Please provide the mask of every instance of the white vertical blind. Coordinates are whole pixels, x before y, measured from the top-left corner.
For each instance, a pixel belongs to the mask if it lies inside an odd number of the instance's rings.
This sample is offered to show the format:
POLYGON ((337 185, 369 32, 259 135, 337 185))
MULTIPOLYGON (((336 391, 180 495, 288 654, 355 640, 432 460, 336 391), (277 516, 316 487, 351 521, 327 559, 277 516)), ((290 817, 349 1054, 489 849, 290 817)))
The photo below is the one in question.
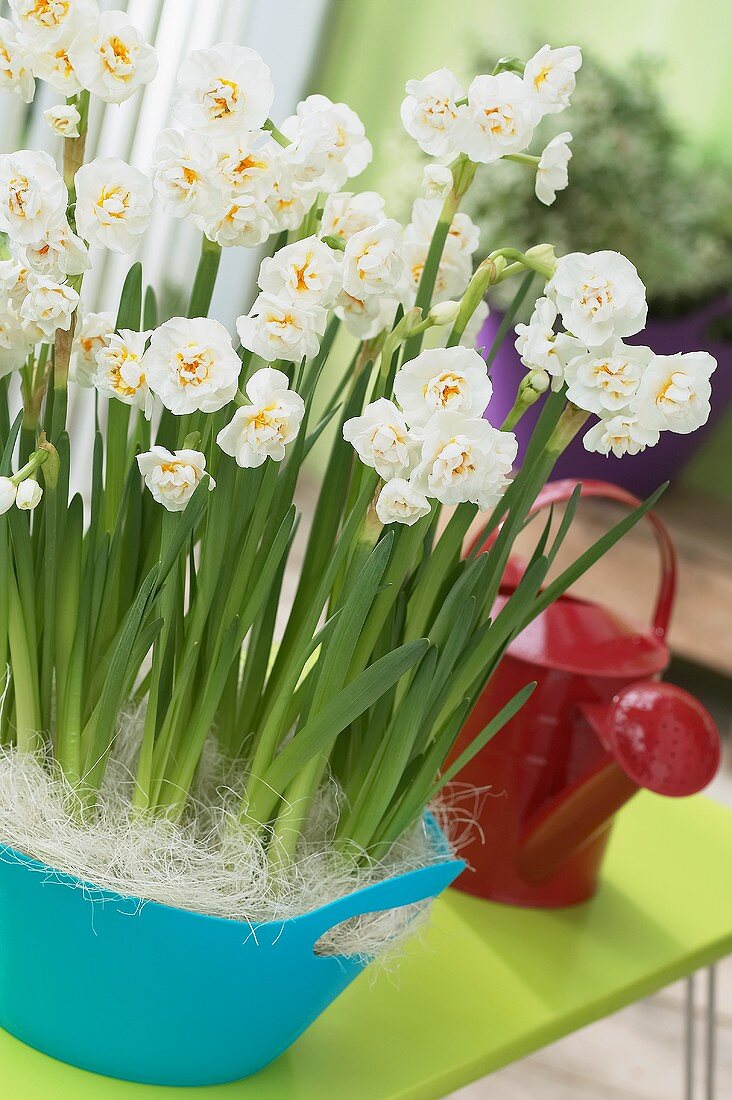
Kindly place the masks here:
MULTIPOLYGON (((171 123, 170 106, 178 65, 191 50, 230 40, 258 49, 271 69, 276 92, 273 114, 278 121, 291 111, 302 94, 321 37, 328 0, 227 0, 100 0, 101 9, 124 9, 158 51, 161 68, 155 82, 121 105, 106 105, 93 100, 86 157, 119 156, 143 170, 149 171, 157 133, 171 123)), ((191 223, 170 218, 156 205, 154 219, 137 256, 121 256, 95 249, 92 270, 84 280, 84 305, 87 310, 114 309, 126 271, 134 259, 143 259, 146 281, 165 295, 182 298, 190 287, 200 247, 199 237, 191 223)), ((58 144, 43 120, 43 111, 62 97, 43 82, 38 82, 35 101, 27 106, 11 94, 0 95, 0 152, 24 147, 43 148, 58 154, 58 144)), ((259 258, 256 250, 226 249, 212 312, 230 327, 249 302, 259 258)), ((8 0, 0 0, 0 14, 8 18, 8 0)))
MULTIPOLYGON (((122 105, 108 105, 92 100, 86 157, 118 156, 146 172, 150 169, 157 133, 171 122, 170 105, 178 67, 191 50, 230 40, 258 50, 271 69, 276 92, 272 115, 277 122, 292 111, 298 99, 308 90, 305 86, 321 36, 329 0, 226 0, 100 0, 101 9, 126 10, 132 21, 158 50, 160 66, 156 80, 122 105)), ((190 222, 168 217, 156 203, 152 224, 136 255, 118 255, 94 248, 93 267, 84 279, 83 304, 85 311, 115 311, 125 274, 136 258, 143 261, 145 282, 155 287, 160 297, 184 304, 192 283, 200 248, 200 236, 190 222)), ((43 82, 38 82, 34 103, 27 105, 10 93, 0 93, 0 153, 26 147, 60 153, 58 140, 49 132, 42 112, 62 97, 43 82)), ((234 319, 249 307, 260 257, 259 249, 226 248, 211 312, 233 331, 234 319)), ((70 434, 91 447, 94 401, 91 393, 73 388, 68 417, 70 434)), ((86 488, 90 452, 76 446, 71 474, 72 487, 86 488)), ((8 0, 0 0, 0 15, 9 17, 8 0)))

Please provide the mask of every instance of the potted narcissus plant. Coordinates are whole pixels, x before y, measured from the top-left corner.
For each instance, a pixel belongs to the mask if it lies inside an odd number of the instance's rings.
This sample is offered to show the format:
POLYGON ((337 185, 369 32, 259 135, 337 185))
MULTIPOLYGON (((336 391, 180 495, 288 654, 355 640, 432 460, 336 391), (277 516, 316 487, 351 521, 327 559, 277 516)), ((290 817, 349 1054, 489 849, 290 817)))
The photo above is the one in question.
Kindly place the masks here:
MULTIPOLYGON (((616 249, 631 257, 647 289, 649 316, 645 333, 630 336, 630 344, 648 344, 656 351, 689 353, 700 347, 713 354, 725 368, 717 375, 715 407, 706 425, 689 434, 681 424, 669 434, 636 440, 637 456, 621 464, 613 461, 614 449, 577 438, 558 462, 554 476, 608 477, 643 495, 662 481, 681 472, 728 409, 732 393, 731 315, 732 233, 728 197, 732 183, 732 172, 721 160, 691 152, 678 124, 671 121, 658 84, 662 69, 657 60, 638 54, 616 69, 594 56, 587 59, 573 104, 570 133, 559 116, 547 114, 538 131, 541 170, 535 175, 530 155, 489 183, 484 181, 472 189, 466 205, 487 239, 496 245, 508 240, 522 248, 538 239, 550 240, 561 253, 616 249)), ((528 366, 536 365, 521 327, 513 340, 503 342, 492 366, 495 406, 501 416, 511 408, 517 383, 528 366)), ((490 348, 512 302, 500 287, 491 296, 492 313, 486 322, 479 342, 490 348)), ((628 408, 630 377, 638 374, 639 366, 627 365, 625 386, 604 395, 605 410, 628 408)), ((517 432, 521 449, 527 444, 534 418, 529 414, 517 432)), ((527 323, 534 295, 528 295, 513 322, 527 323)), ((581 400, 582 377, 572 400, 581 400)), ((549 306, 540 307, 546 320, 549 306)))
MULTIPOLYGON (((543 393, 544 408, 520 473, 512 478, 516 435, 484 417, 492 389, 482 358, 464 341, 487 287, 535 272, 562 319, 575 352, 643 327, 646 294, 629 261, 615 254, 563 261, 549 245, 493 252, 472 272, 475 226, 458 208, 481 165, 522 153, 545 111, 567 106, 580 56, 575 48, 544 53, 539 84, 514 60, 462 90, 445 70, 410 84, 402 113, 408 132, 452 161, 429 175, 432 194, 405 229, 388 216, 381 196, 346 190, 372 156, 361 122, 348 106, 312 94, 279 126, 268 117, 274 94, 268 66, 252 49, 227 43, 193 52, 181 66, 173 106, 176 126, 160 133, 151 167, 86 156, 87 123, 98 102, 121 102, 155 77, 156 55, 124 13, 99 13, 93 0, 45 6, 12 0, 13 22, 1 22, 2 83, 28 100, 38 76, 66 93, 67 103, 48 115, 62 151, 59 159, 27 149, 0 156, 1 283, 0 658, 0 942, 0 1025, 60 1060, 122 1078, 171 1085, 218 1083, 253 1073, 279 1055, 371 960, 400 944, 463 865, 433 812, 453 775, 519 708, 533 687, 525 685, 452 764, 445 764, 467 716, 512 637, 645 513, 653 497, 541 591, 578 499, 556 537, 541 532, 525 577, 499 616, 490 612, 513 541, 558 456, 590 417, 539 369, 521 389, 513 419, 543 393), (82 306, 85 277, 107 250, 129 255, 155 216, 156 203, 201 230, 201 254, 185 316, 159 323, 155 292, 133 262, 114 316, 82 306), (257 296, 232 333, 208 314, 222 249, 268 243, 278 245, 260 267, 257 296), (299 517, 294 498, 308 454, 329 425, 337 427, 302 557, 290 560, 299 517), (315 405, 338 328, 354 336, 353 359, 337 389, 315 405), (85 430, 67 431, 68 392, 93 387, 97 414, 85 430), (490 554, 463 559, 462 540, 480 512, 486 533, 501 529, 490 554), (600 329, 587 303, 587 284, 601 278, 612 290, 600 329), (423 334, 442 330, 444 347, 423 351, 423 334), (70 481, 74 454, 87 477, 70 481), (455 509, 437 538, 443 508, 455 509)), ((659 356, 647 363, 647 416, 664 409, 671 367, 659 356)), ((690 373, 686 400, 699 418, 708 393, 690 373)))

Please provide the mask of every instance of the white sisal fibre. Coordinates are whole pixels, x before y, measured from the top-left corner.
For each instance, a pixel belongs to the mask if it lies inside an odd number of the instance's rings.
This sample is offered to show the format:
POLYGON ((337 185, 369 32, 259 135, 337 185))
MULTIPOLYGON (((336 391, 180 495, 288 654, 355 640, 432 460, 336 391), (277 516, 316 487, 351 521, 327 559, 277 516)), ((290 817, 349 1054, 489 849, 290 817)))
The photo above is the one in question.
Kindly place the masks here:
MULTIPOLYGON (((350 859, 334 847, 332 838, 339 811, 336 784, 325 787, 318 809, 298 851, 297 860, 286 870, 272 870, 261 835, 238 823, 240 776, 228 775, 213 745, 206 752, 197 782, 194 809, 180 822, 131 814, 133 734, 140 718, 128 715, 119 738, 117 755, 110 760, 95 814, 83 822, 74 813, 75 794, 62 777, 31 756, 0 748, 0 842, 100 889, 210 915, 253 923, 284 920, 320 907, 340 897, 384 879, 445 859, 420 823, 379 861, 350 859)), ((335 927, 318 941, 318 954, 394 957, 428 918, 428 902, 352 919, 335 927)))

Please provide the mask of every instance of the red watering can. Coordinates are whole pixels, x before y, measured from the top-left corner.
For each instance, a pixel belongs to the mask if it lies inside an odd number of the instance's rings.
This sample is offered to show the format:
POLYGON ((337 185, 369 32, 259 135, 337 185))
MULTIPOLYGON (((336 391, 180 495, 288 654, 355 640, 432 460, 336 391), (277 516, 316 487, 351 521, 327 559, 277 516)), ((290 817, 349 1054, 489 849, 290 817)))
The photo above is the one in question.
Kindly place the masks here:
MULTIPOLYGON (((524 906, 547 907, 571 905, 588 899, 594 892, 615 812, 642 787, 674 798, 695 793, 711 782, 720 762, 720 738, 712 718, 696 699, 677 687, 658 682, 670 659, 665 640, 675 593, 676 555, 667 530, 657 515, 647 513, 661 555, 661 581, 651 628, 637 627, 601 605, 566 594, 544 611, 513 641, 471 715, 455 749, 457 755, 526 682, 537 680, 537 688, 522 709, 459 775, 458 780, 483 789, 477 828, 462 855, 472 867, 457 880, 457 888, 486 898, 524 906)), ((602 497, 635 507, 641 502, 622 488, 603 482, 585 481, 581 497, 602 497)), ((573 480, 550 483, 536 500, 533 510, 568 500, 577 483, 573 480)), ((509 563, 495 611, 501 610, 522 572, 516 560, 509 563)))

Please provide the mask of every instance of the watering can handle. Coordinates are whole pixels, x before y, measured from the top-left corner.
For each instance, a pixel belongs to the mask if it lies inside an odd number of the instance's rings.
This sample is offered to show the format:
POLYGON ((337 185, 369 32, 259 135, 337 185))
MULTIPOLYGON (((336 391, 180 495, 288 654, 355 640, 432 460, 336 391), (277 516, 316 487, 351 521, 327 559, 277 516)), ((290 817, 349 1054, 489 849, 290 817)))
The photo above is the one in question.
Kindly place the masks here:
MULTIPOLYGON (((652 621, 655 634, 660 640, 664 637, 668 629, 672 611, 676 587, 677 555, 668 530, 658 515, 651 511, 645 517, 651 525, 659 549, 661 561, 661 578, 652 621)), ((643 502, 633 494, 617 485, 599 480, 589 479, 564 479, 548 483, 539 493, 530 510, 532 515, 546 506, 567 502, 578 484, 582 485, 581 499, 593 497, 611 500, 635 508, 643 502)))

